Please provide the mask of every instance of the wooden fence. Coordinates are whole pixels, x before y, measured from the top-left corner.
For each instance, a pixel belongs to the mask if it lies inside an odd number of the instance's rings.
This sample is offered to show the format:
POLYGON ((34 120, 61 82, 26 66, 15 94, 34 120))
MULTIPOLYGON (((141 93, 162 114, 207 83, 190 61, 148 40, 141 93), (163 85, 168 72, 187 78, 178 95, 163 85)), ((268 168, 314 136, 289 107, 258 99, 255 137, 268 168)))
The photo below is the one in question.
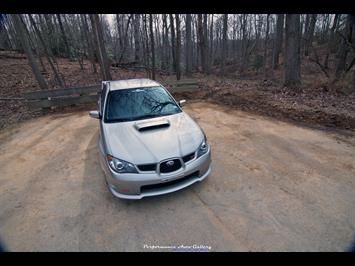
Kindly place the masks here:
MULTIPOLYGON (((58 89, 52 90, 43 90, 28 92, 24 93, 23 96, 26 100, 26 102, 30 108, 37 109, 42 108, 61 107, 73 105, 88 104, 97 102, 101 89, 101 85, 91 85, 91 86, 71 88, 58 89)), ((197 80, 191 79, 184 79, 186 80, 172 81, 160 81, 161 84, 167 88, 170 92, 175 93, 184 92, 196 90, 198 88, 198 84, 197 80)))
POLYGON ((173 93, 186 92, 193 91, 197 89, 198 89, 199 85, 198 81, 195 79, 183 79, 185 80, 173 81, 165 81, 167 82, 161 81, 160 83, 165 86, 169 91, 173 93))
POLYGON ((97 102, 101 88, 101 85, 93 85, 91 86, 75 88, 68 88, 52 90, 44 90, 28 92, 23 94, 24 97, 27 101, 28 106, 35 109, 40 108, 60 107, 74 105, 97 102))

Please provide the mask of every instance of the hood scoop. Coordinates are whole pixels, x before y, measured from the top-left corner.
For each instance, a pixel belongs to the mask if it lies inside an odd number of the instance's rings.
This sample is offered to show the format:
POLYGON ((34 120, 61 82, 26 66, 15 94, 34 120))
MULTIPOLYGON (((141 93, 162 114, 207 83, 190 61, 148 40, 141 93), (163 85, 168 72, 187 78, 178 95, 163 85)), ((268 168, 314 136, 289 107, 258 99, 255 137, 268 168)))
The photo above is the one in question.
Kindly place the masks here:
POLYGON ((143 132, 157 129, 166 128, 170 126, 170 122, 168 120, 164 119, 162 120, 158 120, 145 122, 135 123, 134 127, 140 132, 143 132))

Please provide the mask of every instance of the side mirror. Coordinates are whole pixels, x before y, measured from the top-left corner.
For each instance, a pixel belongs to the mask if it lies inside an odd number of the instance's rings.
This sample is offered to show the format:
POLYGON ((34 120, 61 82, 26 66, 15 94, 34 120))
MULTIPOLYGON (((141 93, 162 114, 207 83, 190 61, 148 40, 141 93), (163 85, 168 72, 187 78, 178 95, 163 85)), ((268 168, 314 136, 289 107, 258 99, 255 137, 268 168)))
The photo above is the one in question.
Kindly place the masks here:
POLYGON ((179 106, 182 107, 185 105, 186 101, 185 99, 179 101, 179 106))
POLYGON ((98 111, 90 111, 89 114, 89 116, 93 118, 100 119, 101 117, 98 111))

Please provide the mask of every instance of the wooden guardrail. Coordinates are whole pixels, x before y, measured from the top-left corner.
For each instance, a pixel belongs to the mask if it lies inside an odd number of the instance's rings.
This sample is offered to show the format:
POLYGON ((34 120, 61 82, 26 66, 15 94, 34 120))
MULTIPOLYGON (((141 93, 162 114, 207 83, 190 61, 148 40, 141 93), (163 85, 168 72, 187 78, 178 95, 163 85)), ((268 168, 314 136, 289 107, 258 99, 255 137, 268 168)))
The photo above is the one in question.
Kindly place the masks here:
POLYGON ((90 86, 74 88, 68 88, 52 90, 44 90, 28 92, 23 94, 29 107, 34 108, 42 108, 59 107, 89 103, 93 103, 98 101, 99 93, 101 89, 101 85, 92 85, 90 86))
POLYGON ((175 91, 176 93, 183 92, 192 91, 198 89, 199 85, 198 80, 194 79, 183 79, 185 80, 171 81, 161 81, 160 83, 168 88, 169 90, 170 91, 174 93, 175 91))
MULTIPOLYGON (((98 101, 99 94, 101 90, 101 85, 93 85, 89 86, 72 88, 67 88, 51 90, 41 90, 23 93, 23 97, 24 97, 28 106, 34 109, 56 107, 60 107, 90 103, 94 103, 98 101)), ((196 90, 198 87, 198 81, 194 79, 183 79, 185 80, 173 81, 161 81, 160 83, 167 88, 170 92, 183 92, 196 90)))

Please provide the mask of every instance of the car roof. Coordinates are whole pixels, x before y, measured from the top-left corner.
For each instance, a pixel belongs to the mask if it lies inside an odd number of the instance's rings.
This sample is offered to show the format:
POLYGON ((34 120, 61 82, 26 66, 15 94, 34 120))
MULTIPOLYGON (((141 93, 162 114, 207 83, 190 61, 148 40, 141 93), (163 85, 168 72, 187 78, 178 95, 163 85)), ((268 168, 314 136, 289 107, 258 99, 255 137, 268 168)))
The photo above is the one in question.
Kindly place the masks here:
POLYGON ((109 90, 111 91, 125 89, 138 88, 151 87, 160 86, 162 85, 153 80, 148 79, 144 78, 139 78, 141 79, 131 79, 121 80, 109 81, 105 81, 103 82, 109 83, 109 90))

